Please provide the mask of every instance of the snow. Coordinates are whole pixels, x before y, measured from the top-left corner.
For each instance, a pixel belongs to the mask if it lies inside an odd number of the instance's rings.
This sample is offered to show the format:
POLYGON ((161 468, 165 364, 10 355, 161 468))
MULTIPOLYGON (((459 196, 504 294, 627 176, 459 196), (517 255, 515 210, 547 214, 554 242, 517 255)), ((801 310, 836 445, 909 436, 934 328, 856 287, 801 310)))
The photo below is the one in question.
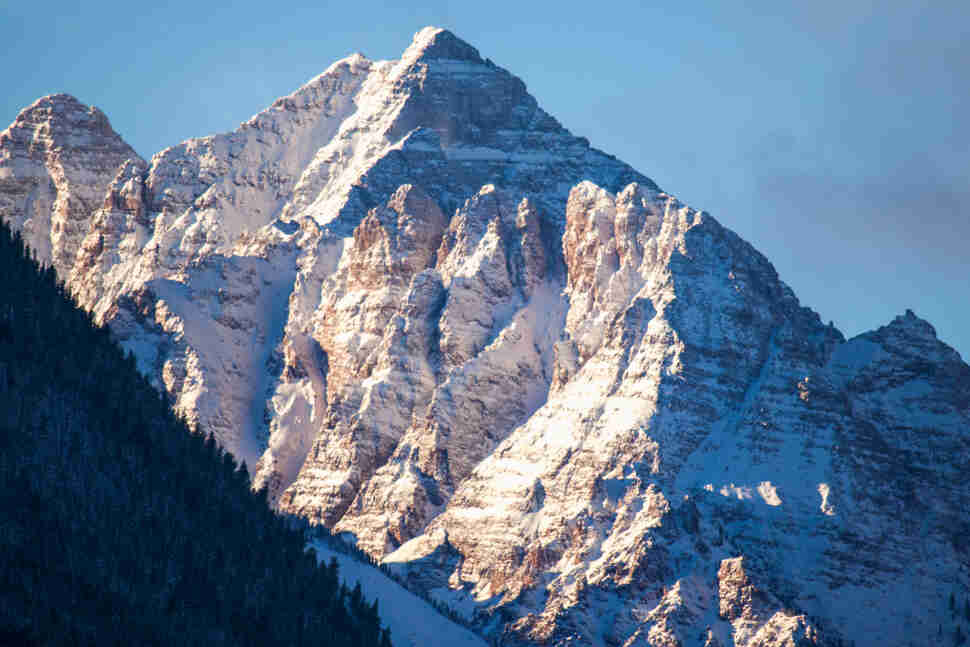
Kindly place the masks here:
POLYGON ((378 609, 382 622, 390 629, 393 647, 426 647, 430 645, 438 645, 450 647, 487 647, 487 643, 474 633, 442 616, 427 602, 409 591, 374 567, 359 561, 348 555, 334 550, 321 541, 314 541, 309 544, 316 552, 318 560, 322 563, 328 563, 333 558, 337 559, 340 576, 349 588, 353 588, 358 582, 368 602, 378 598, 378 609))
POLYGON ((439 27, 429 25, 424 27, 413 35, 412 42, 403 54, 402 59, 417 58, 434 40, 436 36, 446 30, 439 27))

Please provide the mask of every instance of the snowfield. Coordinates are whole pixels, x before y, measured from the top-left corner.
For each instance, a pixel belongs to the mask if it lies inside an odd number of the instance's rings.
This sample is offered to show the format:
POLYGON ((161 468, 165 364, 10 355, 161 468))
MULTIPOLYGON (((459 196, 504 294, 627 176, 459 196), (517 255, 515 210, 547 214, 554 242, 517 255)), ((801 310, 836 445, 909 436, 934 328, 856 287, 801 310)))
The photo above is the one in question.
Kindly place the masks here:
POLYGON ((320 563, 329 563, 332 558, 337 560, 341 578, 350 590, 359 582, 367 602, 379 599, 379 613, 383 622, 390 630, 394 647, 427 647, 433 645, 452 647, 489 647, 484 640, 469 630, 450 621, 439 613, 425 601, 409 591, 374 567, 359 561, 347 554, 333 550, 324 541, 314 540, 307 545, 314 550, 320 563))

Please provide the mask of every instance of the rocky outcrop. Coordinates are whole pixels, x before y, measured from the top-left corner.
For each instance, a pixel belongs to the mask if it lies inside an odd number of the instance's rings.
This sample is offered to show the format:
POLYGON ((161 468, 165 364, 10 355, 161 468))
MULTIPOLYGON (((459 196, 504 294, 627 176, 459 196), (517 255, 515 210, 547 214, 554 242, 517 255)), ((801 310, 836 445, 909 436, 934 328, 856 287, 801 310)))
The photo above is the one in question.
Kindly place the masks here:
POLYGON ((435 269, 423 275, 423 280, 440 287, 437 299, 423 315, 424 329, 433 333, 427 342, 410 348, 411 358, 421 352, 431 370, 425 400, 405 418, 406 430, 389 459, 359 491, 350 507, 334 528, 355 533, 359 544, 380 555, 416 535, 443 507, 456 487, 500 441, 538 407, 548 390, 554 329, 563 309, 554 277, 548 277, 540 230, 540 215, 526 199, 518 203, 487 185, 459 211, 442 240, 435 269))
POLYGON ((740 647, 747 645, 781 645, 797 647, 819 644, 818 632, 804 615, 796 615, 789 610, 779 609, 782 605, 767 592, 759 587, 752 576, 749 559, 738 557, 722 560, 717 576, 718 618, 730 623, 733 631, 733 642, 740 647))
POLYGON ((111 130, 102 114, 63 94, 41 99, 0 136, 0 216, 13 223, 100 322, 106 323, 186 417, 245 460, 278 509, 342 533, 429 595, 462 610, 482 633, 505 644, 672 645, 923 645, 956 628, 945 601, 969 589, 970 492, 962 477, 970 463, 970 367, 912 312, 850 341, 799 302, 765 257, 708 214, 689 208, 626 165, 573 136, 539 107, 522 82, 447 31, 428 27, 395 62, 349 56, 228 134, 190 140, 142 161, 111 130))
POLYGON ((139 160, 128 160, 123 164, 107 189, 107 194, 100 208, 93 213, 86 236, 82 239, 66 282, 74 288, 76 298, 84 304, 96 304, 104 295, 107 289, 113 291, 108 300, 113 301, 119 296, 119 288, 124 282, 124 277, 118 273, 124 267, 121 261, 138 253, 149 238, 153 227, 145 201, 143 179, 146 165, 139 160))
POLYGON ((445 218, 435 203, 419 189, 405 184, 393 196, 385 207, 372 210, 356 229, 336 271, 324 284, 325 298, 314 320, 313 339, 327 359, 327 406, 323 424, 297 480, 283 495, 282 509, 332 526, 343 514, 360 487, 389 456, 404 433, 414 409, 426 406, 434 379, 428 359, 433 329, 428 316, 440 307, 441 286, 425 271, 432 263, 445 226, 445 218))

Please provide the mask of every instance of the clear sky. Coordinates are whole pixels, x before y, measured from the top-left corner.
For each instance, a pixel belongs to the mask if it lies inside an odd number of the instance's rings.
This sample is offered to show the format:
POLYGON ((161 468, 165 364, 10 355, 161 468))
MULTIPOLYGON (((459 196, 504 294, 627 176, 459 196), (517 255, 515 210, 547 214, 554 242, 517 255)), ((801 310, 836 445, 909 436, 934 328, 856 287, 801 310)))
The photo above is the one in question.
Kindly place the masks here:
POLYGON ((764 252, 803 302, 850 336, 884 324, 909 307, 936 326, 939 336, 970 360, 970 42, 970 4, 964 1, 816 0, 809 2, 530 2, 518 1, 397 3, 268 1, 56 2, 0 1, 0 130, 37 97, 62 90, 104 110, 115 128, 144 158, 186 138, 227 131, 322 71, 333 61, 357 50, 372 59, 397 58, 421 26, 444 26, 523 79, 540 104, 572 131, 627 162, 691 205, 708 211, 764 252))

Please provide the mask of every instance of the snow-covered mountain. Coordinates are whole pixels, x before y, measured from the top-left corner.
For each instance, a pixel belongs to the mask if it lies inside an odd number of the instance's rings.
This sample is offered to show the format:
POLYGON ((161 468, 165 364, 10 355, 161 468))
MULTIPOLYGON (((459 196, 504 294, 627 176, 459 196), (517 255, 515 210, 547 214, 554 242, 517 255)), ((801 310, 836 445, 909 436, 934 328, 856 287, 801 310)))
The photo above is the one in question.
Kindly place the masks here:
POLYGON ((538 106, 521 81, 445 30, 425 28, 397 62, 350 56, 228 134, 190 140, 143 161, 112 131, 104 115, 64 94, 41 98, 0 135, 0 215, 14 224, 98 320, 108 324, 180 410, 248 463, 280 509, 349 534, 419 588, 465 611, 486 636, 511 644, 676 645, 927 644, 970 624, 950 611, 948 599, 970 593, 970 397, 970 367, 912 312, 850 341, 801 304, 762 255, 709 215, 688 208, 628 166, 573 136, 538 106))

